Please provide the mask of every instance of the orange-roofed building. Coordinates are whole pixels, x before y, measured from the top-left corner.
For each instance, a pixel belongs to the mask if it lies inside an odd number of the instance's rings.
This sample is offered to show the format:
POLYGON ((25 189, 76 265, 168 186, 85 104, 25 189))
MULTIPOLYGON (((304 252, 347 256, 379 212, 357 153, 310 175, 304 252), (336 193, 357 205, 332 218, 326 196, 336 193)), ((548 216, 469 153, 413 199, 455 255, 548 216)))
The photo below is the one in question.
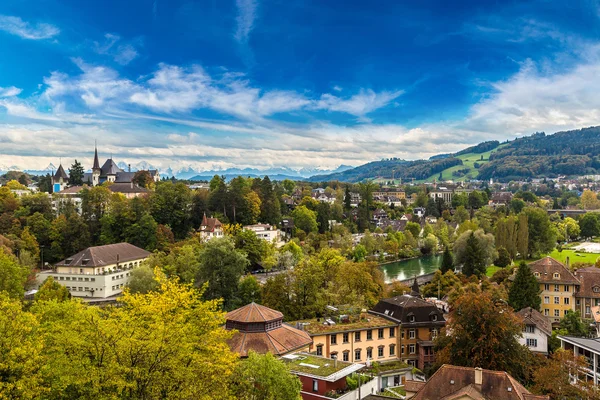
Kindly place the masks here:
POLYGON ((226 315, 226 330, 238 330, 229 341, 230 348, 242 357, 247 357, 250 350, 263 354, 269 352, 275 355, 280 356, 302 350, 307 350, 312 341, 308 333, 283 323, 283 313, 252 302, 245 306, 230 312, 226 315))

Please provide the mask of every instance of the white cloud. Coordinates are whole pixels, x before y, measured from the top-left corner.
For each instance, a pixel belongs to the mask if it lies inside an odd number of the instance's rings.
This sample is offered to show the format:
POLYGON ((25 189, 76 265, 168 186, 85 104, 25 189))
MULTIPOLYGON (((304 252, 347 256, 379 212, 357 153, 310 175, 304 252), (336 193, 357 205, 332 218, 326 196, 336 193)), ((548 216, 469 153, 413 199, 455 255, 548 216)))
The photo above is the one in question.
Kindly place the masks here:
POLYGON ((3 15, 0 15, 0 30, 16 35, 24 39, 38 40, 51 38, 58 35, 60 33, 60 29, 53 25, 46 23, 38 23, 34 25, 24 21, 19 17, 3 15))
POLYGON ((236 0, 236 4, 238 12, 236 19, 237 25, 236 31, 234 36, 237 41, 241 43, 247 43, 250 33, 253 28, 258 4, 257 0, 236 0))
POLYGON ((113 58, 118 63, 122 65, 126 65, 128 64, 140 55, 132 43, 120 43, 122 38, 118 35, 106 33, 104 43, 94 42, 94 48, 97 54, 107 55, 113 58))
POLYGON ((3 97, 11 97, 19 95, 22 91, 23 90, 14 86, 10 86, 10 87, 3 88, 5 87, 0 87, 0 98, 3 97))
POLYGON ((387 105, 393 100, 405 93, 401 90, 391 92, 385 91, 377 93, 370 89, 367 90, 361 89, 359 93, 352 96, 350 98, 344 99, 331 94, 323 94, 317 104, 317 108, 325 109, 331 111, 335 111, 344 112, 355 116, 362 117, 371 112, 387 105))

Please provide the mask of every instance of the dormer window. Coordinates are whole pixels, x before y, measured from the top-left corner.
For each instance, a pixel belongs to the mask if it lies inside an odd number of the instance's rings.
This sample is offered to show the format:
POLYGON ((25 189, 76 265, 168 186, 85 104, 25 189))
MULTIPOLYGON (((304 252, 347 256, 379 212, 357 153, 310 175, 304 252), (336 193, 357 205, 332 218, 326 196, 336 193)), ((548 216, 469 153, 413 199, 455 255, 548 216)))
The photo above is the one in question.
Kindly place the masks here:
POLYGON ((411 322, 415 322, 415 316, 413 315, 409 315, 408 317, 408 321, 411 322))
POLYGON ((537 277, 541 276, 540 275, 539 272, 534 272, 534 276, 537 277))
POLYGON ((431 316, 432 321, 437 321, 437 315, 435 314, 431 316))
POLYGON ((553 279, 560 279, 560 274, 558 273, 554 273, 553 277, 555 278, 553 279))
POLYGON ((594 286, 593 288, 593 292, 596 293, 600 293, 600 286, 594 286))

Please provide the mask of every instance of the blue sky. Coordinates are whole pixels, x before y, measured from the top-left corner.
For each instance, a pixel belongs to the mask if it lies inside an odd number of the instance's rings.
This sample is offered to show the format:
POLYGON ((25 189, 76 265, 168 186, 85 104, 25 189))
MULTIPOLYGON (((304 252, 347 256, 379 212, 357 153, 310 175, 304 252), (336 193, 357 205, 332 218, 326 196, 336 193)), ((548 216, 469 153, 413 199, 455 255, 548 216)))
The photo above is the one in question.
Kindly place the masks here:
POLYGON ((205 1, 147 0, 112 1, 4 0, 0 5, 0 165, 39 169, 62 158, 69 165, 77 157, 89 168, 96 139, 102 156, 130 163, 145 161, 159 167, 210 169, 248 167, 334 168, 341 164, 356 165, 386 157, 413 159, 456 150, 484 140, 503 140, 538 131, 550 132, 600 124, 600 5, 595 1, 461 1, 380 1, 216 0, 205 1))

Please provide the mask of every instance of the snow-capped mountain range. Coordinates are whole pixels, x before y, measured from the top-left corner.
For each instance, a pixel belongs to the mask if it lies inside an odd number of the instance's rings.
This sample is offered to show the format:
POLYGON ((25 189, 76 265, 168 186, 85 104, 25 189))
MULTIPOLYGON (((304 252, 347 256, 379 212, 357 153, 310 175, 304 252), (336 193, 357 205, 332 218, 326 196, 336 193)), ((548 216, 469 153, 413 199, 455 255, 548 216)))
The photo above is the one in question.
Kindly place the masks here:
MULTIPOLYGON (((235 168, 204 170, 196 169, 191 166, 175 169, 170 167, 164 168, 158 168, 145 161, 129 164, 122 161, 117 163, 118 167, 125 171, 131 170, 133 172, 140 170, 147 170, 158 169, 162 176, 174 176, 180 179, 186 179, 203 180, 212 178, 215 175, 222 175, 227 177, 228 179, 237 176, 246 176, 257 177, 268 176, 274 179, 304 179, 316 175, 341 172, 354 167, 342 165, 333 170, 319 167, 311 168, 302 168, 296 169, 284 167, 258 168, 235 168)), ((58 169, 54 164, 50 163, 46 168, 40 170, 24 168, 17 166, 0 165, 0 173, 5 173, 9 171, 23 171, 33 175, 43 175, 54 172, 58 169)), ((64 168, 68 170, 68 166, 64 168)))

